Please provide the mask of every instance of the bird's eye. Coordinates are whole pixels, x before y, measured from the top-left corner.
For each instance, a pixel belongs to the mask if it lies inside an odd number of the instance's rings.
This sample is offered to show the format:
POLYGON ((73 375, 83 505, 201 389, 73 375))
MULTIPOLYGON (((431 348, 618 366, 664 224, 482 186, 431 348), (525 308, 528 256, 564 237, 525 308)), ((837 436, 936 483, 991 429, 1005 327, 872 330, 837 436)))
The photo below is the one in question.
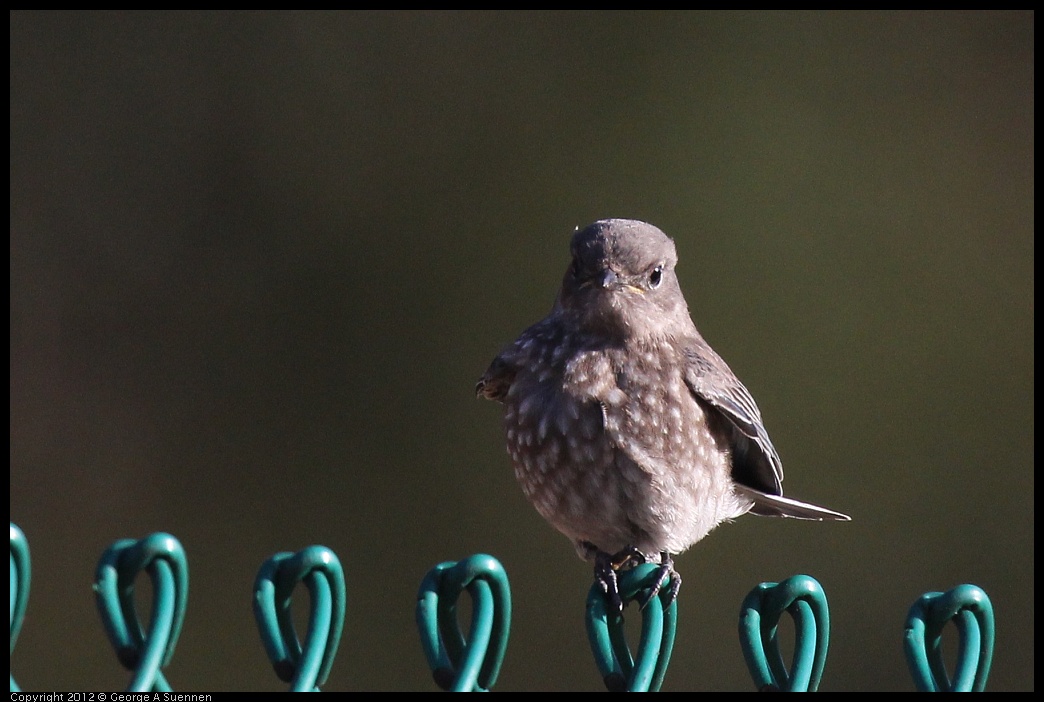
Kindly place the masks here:
POLYGON ((658 266, 654 268, 649 277, 649 288, 657 288, 661 284, 662 280, 663 270, 662 266, 658 266))

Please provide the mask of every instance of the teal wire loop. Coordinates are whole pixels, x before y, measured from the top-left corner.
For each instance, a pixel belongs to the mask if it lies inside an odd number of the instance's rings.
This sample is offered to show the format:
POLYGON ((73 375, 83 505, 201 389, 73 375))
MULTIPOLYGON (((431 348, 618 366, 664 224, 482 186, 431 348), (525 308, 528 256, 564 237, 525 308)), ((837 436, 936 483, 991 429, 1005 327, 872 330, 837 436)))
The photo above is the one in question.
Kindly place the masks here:
MULTIPOLYGON (((609 691, 657 691, 661 686, 672 652, 676 631, 677 601, 668 603, 669 596, 666 584, 642 610, 642 625, 637 652, 637 658, 633 658, 625 636, 623 615, 612 610, 600 585, 596 582, 592 586, 587 599, 586 620, 587 633, 596 664, 609 691)), ((660 577, 659 566, 652 564, 643 564, 634 568, 617 572, 620 596, 625 604, 635 600, 644 601, 660 577)))
POLYGON ((814 692, 818 688, 827 655, 829 635, 829 613, 825 594, 820 583, 808 575, 796 575, 780 583, 762 583, 751 591, 742 604, 739 623, 740 640, 747 666, 758 689, 765 690, 814 692), (790 613, 795 625, 795 643, 792 664, 788 672, 780 653, 777 634, 779 620, 784 612, 790 613))
POLYGON ((995 637, 993 605, 984 591, 975 585, 963 584, 945 593, 937 592, 926 593, 911 607, 906 622, 904 644, 910 670, 919 691, 984 691, 991 664, 995 637), (944 626, 952 620, 960 634, 954 677, 950 679, 943 662, 941 639, 944 626))
MULTIPOLYGON (((27 540, 21 529, 13 523, 10 523, 10 580, 11 584, 10 597, 10 649, 13 654, 20 629, 24 619, 29 594, 31 575, 30 554, 27 540)), ((16 692, 21 691, 11 673, 10 681, 10 692, 16 692)))
POLYGON ((97 567, 94 586, 97 605, 107 634, 121 664, 134 673, 127 691, 146 692, 172 692, 161 671, 171 660, 184 619, 188 593, 188 567, 184 551, 177 538, 165 533, 155 533, 141 540, 118 540, 104 553, 97 567), (134 603, 135 579, 143 571, 147 572, 152 582, 153 604, 147 632, 139 620, 134 603))
POLYGON ((423 649, 437 686, 448 691, 488 691, 495 684, 505 653, 509 634, 511 614, 510 590, 506 573, 499 561, 492 556, 479 554, 457 562, 442 562, 428 572, 419 589, 416 613, 416 619, 423 649), (461 593, 466 590, 472 599, 472 614, 469 635, 465 638, 458 623, 457 603, 461 593))
POLYGON ((274 555, 263 564, 255 580, 253 610, 266 651, 278 677, 291 685, 291 691, 315 691, 326 682, 335 657, 343 629, 346 606, 346 589, 343 569, 335 553, 324 546, 314 545, 295 553, 285 552, 274 555), (304 645, 300 643, 291 615, 292 593, 301 581, 306 585, 310 596, 310 615, 304 645))

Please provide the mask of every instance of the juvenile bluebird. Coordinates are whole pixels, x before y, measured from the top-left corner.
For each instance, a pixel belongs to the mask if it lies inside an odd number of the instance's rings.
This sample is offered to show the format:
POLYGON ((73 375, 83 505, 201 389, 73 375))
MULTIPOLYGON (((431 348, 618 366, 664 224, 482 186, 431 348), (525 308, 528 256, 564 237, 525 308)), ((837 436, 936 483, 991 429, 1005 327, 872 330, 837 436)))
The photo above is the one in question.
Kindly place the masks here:
POLYGON ((747 513, 813 520, 850 520, 845 514, 782 496, 782 463, 770 440, 756 403, 729 367, 701 336, 691 319, 675 273, 677 255, 673 241, 655 226, 635 220, 609 219, 596 222, 576 232, 571 241, 572 259, 550 314, 526 330, 495 358, 476 386, 476 395, 504 403, 507 446, 517 479, 528 499, 542 516, 573 542, 581 558, 594 563, 595 576, 617 611, 623 610, 615 571, 645 562, 659 562, 658 584, 645 603, 668 583, 672 602, 681 583, 671 557, 688 549, 719 524, 747 513))

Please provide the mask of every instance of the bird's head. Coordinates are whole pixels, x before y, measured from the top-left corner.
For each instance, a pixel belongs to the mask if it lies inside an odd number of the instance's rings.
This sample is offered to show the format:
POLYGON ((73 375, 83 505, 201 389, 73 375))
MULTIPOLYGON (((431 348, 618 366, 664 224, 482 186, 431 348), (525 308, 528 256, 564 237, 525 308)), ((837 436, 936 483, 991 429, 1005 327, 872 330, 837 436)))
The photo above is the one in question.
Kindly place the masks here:
POLYGON ((642 221, 619 219, 599 220, 576 232, 571 241, 572 261, 565 274, 556 305, 558 311, 584 331, 614 338, 648 338, 683 334, 693 325, 675 273, 677 255, 673 241, 659 229, 642 221))

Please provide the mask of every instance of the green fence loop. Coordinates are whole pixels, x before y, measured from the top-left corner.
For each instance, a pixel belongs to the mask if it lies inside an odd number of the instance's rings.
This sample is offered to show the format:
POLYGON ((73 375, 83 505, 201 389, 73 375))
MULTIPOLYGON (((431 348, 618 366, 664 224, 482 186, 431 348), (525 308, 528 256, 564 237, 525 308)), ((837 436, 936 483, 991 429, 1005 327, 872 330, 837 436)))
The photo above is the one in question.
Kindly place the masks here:
POLYGON ((103 555, 97 567, 94 588, 98 608, 109 639, 121 664, 134 674, 127 691, 148 692, 172 692, 160 669, 166 666, 172 657, 183 622, 187 603, 188 587, 188 568, 184 550, 176 538, 167 533, 155 533, 139 541, 117 540, 103 555), (135 579, 141 571, 146 571, 152 581, 153 605, 147 634, 139 620, 134 604, 135 579))
POLYGON ((984 591, 975 585, 963 584, 945 593, 937 592, 926 593, 911 607, 906 622, 904 644, 910 670, 919 691, 984 691, 991 664, 995 634, 992 604, 984 591), (960 634, 955 671, 952 681, 947 673, 942 656, 942 632, 946 624, 952 621, 960 634))
POLYGON ((291 685, 291 691, 316 691, 328 678, 343 630, 346 607, 346 589, 343 569, 335 553, 325 546, 313 545, 295 553, 284 552, 274 555, 263 564, 255 581, 253 610, 267 654, 278 677, 291 685), (301 581, 306 585, 310 596, 310 615, 304 646, 300 643, 291 615, 292 593, 301 581))
MULTIPOLYGON (((642 623, 637 659, 633 658, 625 636, 623 615, 612 608, 601 586, 596 582, 592 586, 587 599, 586 627, 593 655, 606 687, 609 691, 658 691, 661 685, 670 659, 676 632, 677 602, 670 602, 669 587, 665 586, 642 609, 642 623)), ((654 564, 645 564, 617 573, 620 596, 625 604, 634 601, 644 602, 652 588, 656 587, 661 576, 660 567, 654 564)))
MULTIPOLYGON (((121 664, 133 673, 128 692, 173 692, 162 671, 171 661, 184 620, 188 593, 188 565, 182 545, 171 534, 155 533, 141 540, 123 539, 112 543, 98 563, 93 587, 104 628, 121 664), (151 579, 153 598, 148 628, 142 626, 134 601, 136 579, 144 570, 151 579)), ((437 686, 452 691, 489 691, 496 682, 505 654, 510 627, 511 601, 507 574, 496 558, 480 553, 458 562, 442 562, 427 573, 418 592, 416 619, 425 655, 437 686), (458 600, 465 590, 471 598, 472 617, 467 638, 458 620, 458 600)), ((262 565, 255 582, 253 608, 267 653, 278 676, 296 691, 316 691, 327 681, 343 630, 346 602, 344 572, 336 555, 324 546, 311 546, 296 553, 277 553, 262 565), (302 581, 309 590, 311 606, 306 640, 302 646, 291 617, 292 593, 302 581)), ((745 660, 760 690, 816 691, 824 669, 829 639, 829 613, 823 587, 811 576, 798 575, 780 583, 762 583, 747 594, 740 612, 739 632, 745 660), (792 617, 796 633, 793 659, 788 671, 779 649, 777 624, 785 611, 792 617)), ((976 585, 963 584, 947 592, 927 592, 909 609, 903 641, 909 666, 919 691, 983 691, 990 671, 995 638, 994 611, 988 595, 976 585), (952 680, 942 659, 942 631, 952 621, 960 637, 952 680)), ((674 647, 678 605, 670 599, 670 587, 659 589, 656 598, 648 596, 661 577, 661 568, 653 563, 618 572, 618 587, 623 603, 642 602, 642 626, 636 658, 632 656, 624 629, 624 621, 596 582, 587 597, 587 632, 595 661, 610 691, 659 691, 674 647)), ((11 522, 10 646, 12 655, 25 617, 31 578, 30 551, 23 531, 11 522)), ((21 691, 11 673, 11 692, 21 691)))
MULTIPOLYGON (((28 599, 31 577, 31 569, 29 548, 27 540, 21 529, 13 523, 10 523, 10 566, 11 570, 10 611, 10 647, 12 655, 15 648, 17 638, 23 622, 28 599)), ((10 681, 10 692, 16 692, 21 691, 11 673, 10 681)))
POLYGON ((426 658, 437 686, 448 691, 488 691, 495 684, 505 653, 510 630, 511 608, 510 590, 506 572, 498 560, 489 555, 477 554, 458 562, 447 561, 439 564, 428 572, 420 586, 416 611, 416 620, 426 658), (457 604, 461 593, 466 590, 472 601, 471 625, 468 637, 464 637, 457 619, 457 604))
POLYGON ((744 657, 753 680, 760 690, 796 691, 814 692, 818 688, 827 655, 829 635, 829 613, 825 594, 820 583, 808 575, 796 575, 780 583, 762 583, 751 591, 742 604, 739 623, 739 633, 744 657), (795 624, 795 643, 791 669, 787 670, 779 650, 778 639, 778 623, 784 611, 789 613, 795 624))

